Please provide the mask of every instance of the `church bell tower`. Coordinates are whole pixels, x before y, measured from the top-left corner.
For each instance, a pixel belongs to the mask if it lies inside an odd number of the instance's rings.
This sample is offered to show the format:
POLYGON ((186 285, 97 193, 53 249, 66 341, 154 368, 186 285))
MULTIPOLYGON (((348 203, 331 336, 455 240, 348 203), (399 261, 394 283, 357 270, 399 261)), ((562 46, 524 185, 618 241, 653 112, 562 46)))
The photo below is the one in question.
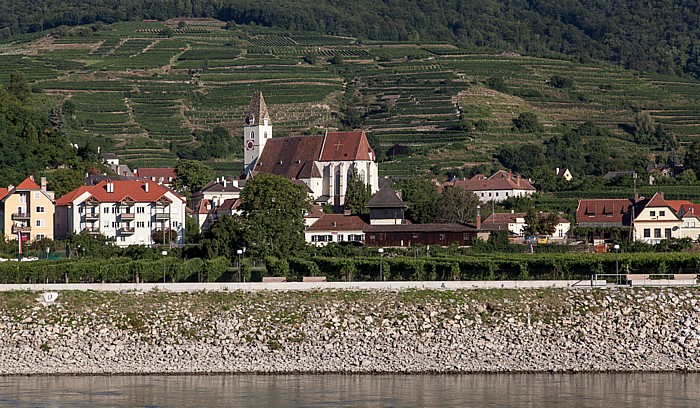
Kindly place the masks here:
POLYGON ((246 119, 243 133, 244 153, 244 174, 248 174, 253 171, 256 164, 264 149, 266 141, 272 137, 272 127, 268 111, 261 91, 255 91, 253 94, 246 119))

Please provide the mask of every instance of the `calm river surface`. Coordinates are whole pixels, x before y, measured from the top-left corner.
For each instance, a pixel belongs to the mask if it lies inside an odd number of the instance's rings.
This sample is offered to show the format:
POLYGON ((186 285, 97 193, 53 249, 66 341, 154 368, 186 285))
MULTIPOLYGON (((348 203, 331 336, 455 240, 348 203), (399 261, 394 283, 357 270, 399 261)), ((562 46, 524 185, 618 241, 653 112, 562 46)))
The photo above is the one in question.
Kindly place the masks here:
POLYGON ((348 376, 338 375, 297 375, 275 376, 229 375, 195 376, 34 377, 0 377, 0 407, 297 407, 615 407, 691 407, 700 405, 700 374, 524 374, 520 375, 367 375, 348 376))

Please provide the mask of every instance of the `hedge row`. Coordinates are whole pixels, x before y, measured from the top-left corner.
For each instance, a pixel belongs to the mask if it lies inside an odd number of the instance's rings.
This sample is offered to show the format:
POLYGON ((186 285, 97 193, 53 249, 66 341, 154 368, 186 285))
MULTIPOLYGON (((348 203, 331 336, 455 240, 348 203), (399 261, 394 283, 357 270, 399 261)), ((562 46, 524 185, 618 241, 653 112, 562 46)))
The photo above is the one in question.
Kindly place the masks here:
MULTIPOLYGON (((700 273, 700 255, 692 253, 647 253, 609 254, 511 254, 453 257, 425 257, 421 258, 401 257, 383 257, 381 270, 385 280, 467 280, 588 279, 594 274, 614 274, 618 269, 620 273, 666 274, 685 273, 700 273)), ((290 271, 286 276, 291 280, 300 280, 302 276, 325 276, 332 281, 363 281, 378 280, 380 276, 380 260, 376 258, 361 257, 357 258, 340 258, 314 257, 309 259, 289 258, 290 271)))
POLYGON ((38 261, 30 262, 8 262, 0 263, 0 283, 70 283, 78 282, 93 283, 97 282, 112 283, 143 282, 162 282, 165 269, 166 281, 173 282, 200 281, 219 281, 231 266, 228 258, 220 257, 209 260, 203 260, 198 258, 186 260, 165 260, 165 268, 162 260, 133 260, 124 258, 91 260, 38 261))

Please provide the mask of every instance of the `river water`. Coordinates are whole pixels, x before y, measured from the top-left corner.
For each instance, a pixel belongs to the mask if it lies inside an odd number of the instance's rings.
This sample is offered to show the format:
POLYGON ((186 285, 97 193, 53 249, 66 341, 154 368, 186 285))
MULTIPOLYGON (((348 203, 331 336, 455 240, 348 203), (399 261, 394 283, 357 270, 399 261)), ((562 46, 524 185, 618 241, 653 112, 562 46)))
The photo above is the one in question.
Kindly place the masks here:
POLYGON ((615 407, 691 407, 700 405, 700 374, 541 374, 485 375, 274 375, 265 376, 243 375, 179 376, 113 376, 0 377, 0 407, 297 407, 615 407))

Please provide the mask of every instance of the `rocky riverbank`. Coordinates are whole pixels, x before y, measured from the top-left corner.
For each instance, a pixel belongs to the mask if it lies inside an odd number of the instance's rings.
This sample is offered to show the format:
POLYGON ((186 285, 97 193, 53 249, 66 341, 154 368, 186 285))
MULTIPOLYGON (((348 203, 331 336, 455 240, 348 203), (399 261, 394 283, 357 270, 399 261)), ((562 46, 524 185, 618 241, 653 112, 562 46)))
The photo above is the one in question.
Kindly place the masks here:
POLYGON ((570 290, 566 289, 371 292, 353 291, 303 292, 215 292, 173 293, 156 291, 140 293, 61 292, 54 305, 41 305, 36 292, 0 292, 0 374, 139 374, 162 373, 319 373, 323 372, 356 373, 386 372, 397 373, 537 372, 552 371, 645 371, 700 370, 700 288, 570 290))

